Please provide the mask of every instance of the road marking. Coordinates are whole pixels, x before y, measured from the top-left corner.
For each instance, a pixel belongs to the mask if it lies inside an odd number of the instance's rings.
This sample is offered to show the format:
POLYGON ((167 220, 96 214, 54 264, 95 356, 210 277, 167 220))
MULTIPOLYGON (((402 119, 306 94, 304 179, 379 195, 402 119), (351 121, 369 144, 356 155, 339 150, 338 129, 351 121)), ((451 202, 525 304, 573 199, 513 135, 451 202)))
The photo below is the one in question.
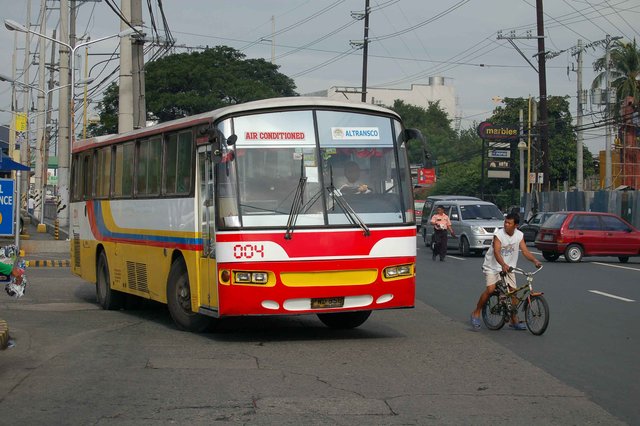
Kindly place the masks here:
POLYGON ((640 269, 626 266, 616 265, 606 263, 596 262, 591 262, 594 264, 616 268, 625 269, 629 270, 640 271, 640 269))
POLYGON ((604 296, 616 299, 627 302, 635 302, 635 300, 629 299, 622 297, 603 292, 595 290, 587 290, 590 292, 604 296))
POLYGON ((462 257, 454 256, 447 254, 447 257, 452 258, 458 260, 467 260, 467 259, 462 257))

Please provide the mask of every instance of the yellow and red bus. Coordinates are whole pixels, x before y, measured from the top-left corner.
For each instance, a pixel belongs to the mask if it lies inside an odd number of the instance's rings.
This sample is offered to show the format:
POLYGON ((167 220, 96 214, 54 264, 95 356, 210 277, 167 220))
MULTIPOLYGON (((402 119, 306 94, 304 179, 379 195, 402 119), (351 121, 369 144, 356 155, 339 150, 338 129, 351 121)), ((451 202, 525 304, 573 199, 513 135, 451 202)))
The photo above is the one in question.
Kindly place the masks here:
POLYGON ((360 326, 374 310, 414 307, 415 294, 416 227, 406 141, 422 136, 417 131, 403 128, 399 115, 387 109, 373 105, 332 101, 325 98, 290 97, 243 103, 125 133, 75 141, 72 151, 70 222, 72 272, 96 284, 97 302, 105 309, 120 309, 128 294, 166 303, 177 328, 200 332, 215 318, 230 316, 316 314, 328 327, 349 328, 360 326), (356 165, 364 191, 346 192, 345 170, 356 165))

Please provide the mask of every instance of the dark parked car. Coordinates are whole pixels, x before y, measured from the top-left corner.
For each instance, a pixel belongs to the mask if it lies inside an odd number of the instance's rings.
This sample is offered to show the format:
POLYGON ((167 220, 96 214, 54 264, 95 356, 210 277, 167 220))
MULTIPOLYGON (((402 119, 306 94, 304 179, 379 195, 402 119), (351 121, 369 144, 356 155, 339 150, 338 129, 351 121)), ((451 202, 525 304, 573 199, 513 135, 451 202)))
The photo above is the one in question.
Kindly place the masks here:
POLYGON ((538 212, 532 216, 529 220, 523 223, 519 226, 519 230, 523 232, 524 236, 525 242, 534 242, 536 238, 540 228, 546 220, 554 214, 553 212, 538 212))
POLYGON ((554 261, 564 254, 565 258, 568 262, 578 262, 585 256, 617 256, 621 263, 626 263, 630 256, 640 256, 640 232, 627 222, 618 216, 610 213, 584 212, 560 212, 552 215, 542 226, 535 241, 535 247, 542 251, 543 257, 549 261, 554 261))

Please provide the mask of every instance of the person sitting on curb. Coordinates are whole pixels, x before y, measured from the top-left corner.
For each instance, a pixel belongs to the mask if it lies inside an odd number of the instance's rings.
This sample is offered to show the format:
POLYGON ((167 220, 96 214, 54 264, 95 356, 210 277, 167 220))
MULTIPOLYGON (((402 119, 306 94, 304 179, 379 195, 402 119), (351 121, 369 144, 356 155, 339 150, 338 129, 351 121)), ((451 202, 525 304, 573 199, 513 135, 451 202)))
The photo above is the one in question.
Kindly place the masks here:
POLYGON ((0 262, 0 274, 7 276, 11 276, 15 277, 15 281, 18 285, 22 283, 23 278, 24 274, 24 270, 13 265, 0 262))

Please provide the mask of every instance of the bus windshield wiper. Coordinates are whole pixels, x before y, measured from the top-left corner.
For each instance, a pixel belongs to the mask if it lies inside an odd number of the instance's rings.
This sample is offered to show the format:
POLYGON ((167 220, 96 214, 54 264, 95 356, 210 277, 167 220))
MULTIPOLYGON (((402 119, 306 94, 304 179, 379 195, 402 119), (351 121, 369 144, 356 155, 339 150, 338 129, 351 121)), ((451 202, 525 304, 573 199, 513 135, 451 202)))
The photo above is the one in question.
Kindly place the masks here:
POLYGON ((345 215, 349 220, 351 224, 357 225, 363 229, 365 237, 370 235, 370 230, 361 218, 357 214, 350 204, 344 198, 342 194, 339 189, 335 188, 333 180, 333 173, 331 165, 329 169, 330 175, 330 186, 326 187, 333 200, 335 206, 336 202, 342 210, 345 215))
POLYGON ((370 235, 370 230, 364 222, 358 215, 352 207, 346 200, 343 196, 341 192, 332 185, 327 188, 335 203, 337 203, 351 223, 358 226, 363 229, 365 237, 370 235))
POLYGON ((285 235, 285 239, 291 239, 297 219, 303 207, 303 198, 304 190, 306 186, 307 178, 304 173, 304 156, 301 162, 301 172, 300 177, 293 200, 287 223, 285 235))

